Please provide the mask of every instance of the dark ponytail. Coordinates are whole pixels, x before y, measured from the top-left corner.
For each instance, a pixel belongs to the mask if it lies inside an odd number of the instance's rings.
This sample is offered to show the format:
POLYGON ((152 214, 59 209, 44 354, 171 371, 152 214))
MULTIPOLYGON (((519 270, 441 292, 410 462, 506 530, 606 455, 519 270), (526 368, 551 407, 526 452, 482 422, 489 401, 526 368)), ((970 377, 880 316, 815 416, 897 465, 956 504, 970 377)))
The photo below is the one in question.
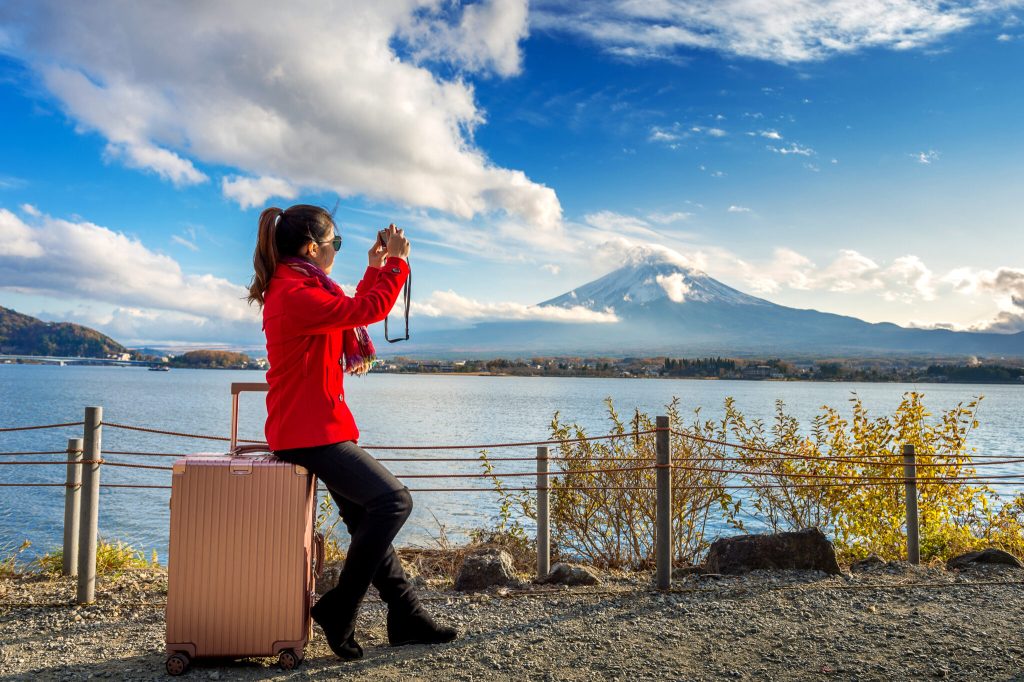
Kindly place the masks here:
POLYGON ((275 207, 266 208, 259 216, 257 242, 253 257, 254 273, 249 288, 248 303, 257 302, 262 308, 266 291, 281 257, 298 256, 303 247, 311 241, 318 241, 330 238, 334 231, 335 225, 332 215, 323 208, 309 205, 296 205, 285 210, 275 207))
POLYGON ((258 224, 257 242, 253 257, 254 273, 249 289, 248 303, 256 302, 262 307, 264 300, 264 293, 276 268, 278 259, 278 252, 276 246, 277 223, 284 211, 277 207, 271 207, 266 209, 261 213, 258 224))

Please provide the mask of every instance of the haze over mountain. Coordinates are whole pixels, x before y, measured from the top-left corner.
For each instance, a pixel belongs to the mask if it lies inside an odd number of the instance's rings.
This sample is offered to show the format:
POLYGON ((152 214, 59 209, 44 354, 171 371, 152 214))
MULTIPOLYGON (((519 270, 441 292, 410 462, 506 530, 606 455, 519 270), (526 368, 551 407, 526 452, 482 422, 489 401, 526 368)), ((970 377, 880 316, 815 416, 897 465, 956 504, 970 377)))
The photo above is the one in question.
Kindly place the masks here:
POLYGON ((866 356, 882 354, 1024 356, 1024 333, 1004 334, 906 328, 890 323, 868 323, 860 319, 818 311, 791 308, 743 293, 718 281, 699 270, 664 254, 647 254, 598 279, 538 305, 570 308, 578 305, 598 312, 613 312, 619 321, 587 324, 531 321, 484 322, 465 329, 415 332, 410 343, 377 349, 384 353, 426 353, 438 355, 513 355, 546 354, 654 355, 689 356, 699 354, 798 356, 866 356))

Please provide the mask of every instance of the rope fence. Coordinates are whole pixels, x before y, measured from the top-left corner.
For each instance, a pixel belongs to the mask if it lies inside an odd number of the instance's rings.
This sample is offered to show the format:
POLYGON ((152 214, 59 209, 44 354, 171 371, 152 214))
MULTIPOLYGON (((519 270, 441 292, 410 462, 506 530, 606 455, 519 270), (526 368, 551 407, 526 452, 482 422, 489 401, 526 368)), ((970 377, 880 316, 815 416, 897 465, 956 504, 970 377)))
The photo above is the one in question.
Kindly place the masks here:
MULTIPOLYGON (((914 445, 904 445, 902 453, 863 453, 847 456, 817 454, 804 449, 793 452, 708 437, 671 427, 667 417, 657 417, 657 427, 597 436, 474 444, 364 445, 365 450, 383 453, 441 453, 465 450, 480 450, 479 457, 381 456, 377 461, 400 464, 484 464, 485 472, 398 473, 400 480, 472 479, 492 481, 493 486, 409 487, 412 493, 532 493, 537 495, 538 575, 546 574, 549 546, 547 522, 550 493, 625 491, 645 494, 641 499, 656 501, 657 584, 662 590, 670 587, 671 501, 672 491, 747 490, 757 489, 816 490, 877 486, 904 487, 907 518, 908 559, 915 564, 918 556, 918 485, 995 485, 1024 483, 1024 473, 978 473, 975 468, 1023 464, 1024 456, 973 453, 960 456, 932 455, 918 463, 914 445), (606 452, 550 455, 550 448, 631 438, 638 447, 644 436, 652 436, 654 456, 608 456, 606 452), (874 468, 903 467, 903 475, 886 475, 870 469, 847 474, 807 470, 812 464, 824 462, 874 468), (674 463, 670 436, 723 449, 719 454, 682 449, 674 463), (536 456, 488 456, 486 451, 536 446, 536 456), (494 471, 490 464, 536 462, 536 471, 494 471), (536 477, 536 485, 503 486, 500 480, 536 477), (970 467, 967 472, 942 476, 950 467, 970 467), (805 468, 791 471, 781 467, 798 463, 805 468), (725 449, 740 453, 729 457, 725 449), (674 471, 685 475, 673 479, 674 471)), ((102 450, 99 445, 102 428, 161 435, 176 438, 247 444, 256 456, 265 455, 258 446, 267 446, 262 441, 186 432, 102 421, 102 408, 89 407, 83 421, 0 428, 0 434, 82 426, 84 439, 70 439, 66 450, 0 451, 0 466, 67 466, 65 482, 0 482, 0 487, 49 487, 66 489, 65 544, 65 572, 69 576, 75 556, 87 575, 80 578, 79 602, 91 601, 90 589, 95 580, 95 521, 99 490, 172 490, 171 485, 130 482, 99 483, 101 464, 119 469, 172 472, 176 467, 111 460, 109 456, 186 459, 190 454, 142 450, 102 450), (79 514, 94 527, 81 532, 84 548, 70 541, 69 523, 77 530, 79 514), (66 460, 45 460, 38 457, 66 454, 66 460)))
MULTIPOLYGON (((924 476, 905 477, 855 474, 850 475, 799 471, 752 470, 725 466, 693 466, 699 462, 726 464, 737 461, 724 456, 712 457, 686 457, 687 464, 671 464, 672 470, 696 473, 783 479, 816 479, 823 483, 800 484, 781 480, 773 484, 726 484, 725 489, 816 487, 837 487, 872 484, 889 485, 906 484, 912 480, 919 483, 954 484, 970 481, 980 484, 1024 480, 1024 474, 986 475, 967 474, 954 477, 924 476)), ((709 444, 770 456, 749 458, 741 462, 748 465, 764 462, 816 461, 878 466, 902 467, 905 463, 871 459, 795 453, 720 440, 674 429, 666 429, 673 435, 709 444)), ((490 449, 569 444, 653 435, 667 430, 661 427, 599 436, 467 445, 365 445, 363 449, 378 451, 436 451, 460 449, 486 450, 490 449)), ((659 465, 528 472, 448 473, 429 474, 417 473, 397 475, 401 479, 495 479, 533 476, 548 477, 628 473, 657 469, 659 465)), ((393 463, 432 463, 535 462, 538 457, 480 457, 379 457, 377 461, 393 463)), ((941 468, 962 465, 977 467, 1024 463, 1024 457, 1000 455, 974 455, 955 462, 916 462, 916 468, 941 468)), ((102 422, 99 426, 185 438, 228 442, 231 438, 108 422, 102 422)), ((113 467, 167 471, 172 471, 173 467, 98 460, 78 460, 76 464, 106 464, 113 467)), ((189 454, 127 450, 106 450, 104 454, 125 456, 187 458, 189 454)), ((0 432, 24 431, 83 425, 84 421, 2 428, 0 432)), ((656 461, 651 457, 585 457, 583 461, 627 463, 656 461)), ((67 450, 0 452, 0 457, 55 455, 67 454, 67 450)), ((478 488, 422 488, 419 492, 488 492, 494 489, 478 488)), ((65 465, 65 461, 0 461, 0 465, 65 465)), ((613 486, 582 488, 556 483, 552 485, 563 490, 622 489, 613 486)), ((581 461, 577 456, 546 456, 550 462, 568 462, 581 461)), ((65 486, 57 483, 6 483, 1 486, 65 486)), ((538 487, 503 488, 507 491, 538 491, 538 487)), ((723 486, 690 486, 682 489, 700 490, 723 486)), ((241 443, 260 444, 259 440, 237 439, 241 443)))
POLYGON ((76 426, 81 426, 84 422, 78 421, 80 422, 71 422, 51 424, 30 426, 10 427, 0 428, 0 433, 5 432, 12 432, 49 429, 76 426))

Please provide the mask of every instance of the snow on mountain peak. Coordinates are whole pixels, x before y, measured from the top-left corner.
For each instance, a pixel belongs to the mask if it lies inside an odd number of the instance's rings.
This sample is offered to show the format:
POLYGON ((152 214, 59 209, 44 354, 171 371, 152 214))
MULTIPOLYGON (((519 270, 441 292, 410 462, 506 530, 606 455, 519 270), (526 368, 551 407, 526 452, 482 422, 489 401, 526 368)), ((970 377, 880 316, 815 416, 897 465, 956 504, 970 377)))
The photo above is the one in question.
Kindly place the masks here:
POLYGON ((575 306, 580 305, 596 311, 611 308, 620 311, 631 308, 645 307, 661 302, 678 305, 694 302, 733 305, 771 305, 767 301, 747 295, 717 281, 695 267, 682 256, 668 249, 644 248, 625 253, 625 265, 587 284, 577 287, 568 293, 542 303, 541 305, 575 306))

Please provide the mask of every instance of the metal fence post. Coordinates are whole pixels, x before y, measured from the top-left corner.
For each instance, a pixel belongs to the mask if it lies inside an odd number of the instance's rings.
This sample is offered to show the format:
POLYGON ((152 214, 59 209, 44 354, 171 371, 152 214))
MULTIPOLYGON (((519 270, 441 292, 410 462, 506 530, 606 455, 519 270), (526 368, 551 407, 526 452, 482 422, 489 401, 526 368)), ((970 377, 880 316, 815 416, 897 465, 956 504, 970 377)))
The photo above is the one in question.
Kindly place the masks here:
POLYGON ((537 511, 536 534, 537 558, 537 579, 542 580, 550 573, 550 528, 549 505, 550 493, 548 481, 549 463, 549 447, 540 445, 537 449, 537 511))
POLYGON ((903 449, 905 488, 905 497, 907 537, 907 556, 909 563, 916 565, 920 563, 918 500, 916 469, 916 459, 915 446, 911 444, 904 444, 903 449))
POLYGON ((668 590, 671 584, 673 542, 672 531, 672 488, 670 438, 670 420, 668 416, 656 416, 656 430, 656 517, 655 532, 656 554, 656 579, 657 589, 668 590))
POLYGON ((82 488, 78 567, 77 604, 91 604, 95 598, 95 590, 100 472, 100 464, 95 462, 101 459, 102 445, 101 441, 102 429, 102 407, 85 407, 83 454, 84 459, 94 463, 82 465, 82 488))
POLYGON ((65 499, 64 529, 63 546, 63 575, 73 577, 77 575, 80 508, 81 471, 83 455, 83 440, 79 438, 68 439, 67 448, 67 461, 65 499))

